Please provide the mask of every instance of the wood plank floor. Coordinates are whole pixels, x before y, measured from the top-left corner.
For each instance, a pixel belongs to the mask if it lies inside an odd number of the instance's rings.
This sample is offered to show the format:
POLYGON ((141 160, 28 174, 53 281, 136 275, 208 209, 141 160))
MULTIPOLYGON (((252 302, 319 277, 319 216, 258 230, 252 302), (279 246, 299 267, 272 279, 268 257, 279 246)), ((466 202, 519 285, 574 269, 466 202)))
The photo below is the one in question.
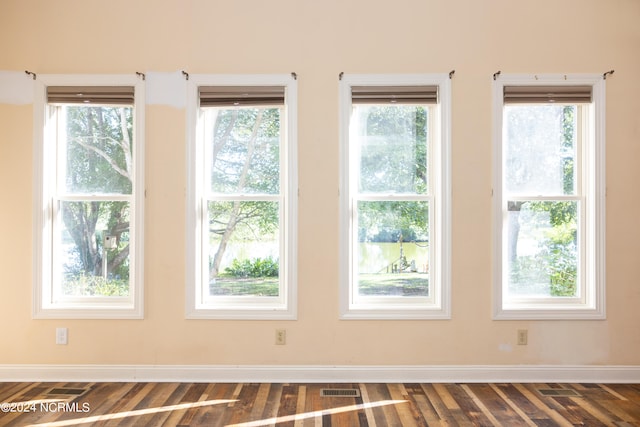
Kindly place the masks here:
POLYGON ((0 383, 0 426, 230 426, 245 427, 275 425, 296 427, 315 426, 509 426, 640 426, 640 384, 442 384, 438 383, 368 384, 168 383, 0 383), (357 389, 359 396, 321 396, 321 389, 357 389), (555 396, 544 395, 540 390, 550 390, 555 396))

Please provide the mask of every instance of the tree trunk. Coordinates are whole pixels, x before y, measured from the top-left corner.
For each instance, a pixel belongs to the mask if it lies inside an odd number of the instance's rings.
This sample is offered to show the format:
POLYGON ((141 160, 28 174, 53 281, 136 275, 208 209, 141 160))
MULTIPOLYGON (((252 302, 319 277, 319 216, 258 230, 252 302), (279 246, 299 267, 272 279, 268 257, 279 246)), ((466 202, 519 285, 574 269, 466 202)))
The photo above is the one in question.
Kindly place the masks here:
POLYGON ((240 202, 235 201, 230 215, 230 218, 223 233, 217 250, 214 256, 212 265, 210 271, 210 277, 214 277, 218 275, 221 262, 229 241, 239 221, 240 206, 240 202))
MULTIPOLYGON (((126 111, 124 107, 119 109, 121 131, 122 133, 122 140, 120 141, 120 145, 123 151, 125 159, 126 175, 125 175, 131 182, 131 172, 133 171, 132 160, 131 139, 128 131, 127 122, 126 111)), ((109 162, 113 165, 114 162, 109 162)))
POLYGON ((130 245, 128 245, 124 248, 108 263, 107 270, 109 272, 115 271, 124 261, 126 261, 129 255, 130 249, 130 245))
POLYGON ((77 202, 67 203, 63 211, 63 221, 67 230, 78 249, 84 273, 92 275, 100 275, 102 272, 102 257, 98 249, 98 245, 95 236, 95 229, 99 216, 100 202, 89 202, 87 203, 77 202))
POLYGON ((522 206, 525 202, 508 202, 508 211, 509 215, 508 220, 508 258, 511 264, 517 260, 517 249, 520 227, 519 217, 522 206))

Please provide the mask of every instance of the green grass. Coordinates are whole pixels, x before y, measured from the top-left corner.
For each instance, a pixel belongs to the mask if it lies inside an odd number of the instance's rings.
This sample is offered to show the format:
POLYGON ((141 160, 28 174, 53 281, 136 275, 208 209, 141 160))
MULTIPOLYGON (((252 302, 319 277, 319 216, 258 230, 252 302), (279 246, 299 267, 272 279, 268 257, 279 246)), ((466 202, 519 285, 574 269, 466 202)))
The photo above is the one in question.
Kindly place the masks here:
MULTIPOLYGON (((359 276, 359 294, 366 296, 428 296, 428 275, 424 273, 396 273, 394 274, 363 274, 359 276)), ((278 289, 279 283, 277 277, 245 278, 223 276, 218 276, 215 281, 210 284, 210 294, 218 296, 278 296, 278 289)))
POLYGON ((428 275, 424 273, 393 273, 391 274, 363 274, 359 275, 359 294, 367 296, 428 296, 428 275))
POLYGON ((278 277, 254 277, 244 278, 224 276, 218 276, 215 281, 210 283, 210 294, 221 296, 278 296, 279 286, 279 281, 278 277))

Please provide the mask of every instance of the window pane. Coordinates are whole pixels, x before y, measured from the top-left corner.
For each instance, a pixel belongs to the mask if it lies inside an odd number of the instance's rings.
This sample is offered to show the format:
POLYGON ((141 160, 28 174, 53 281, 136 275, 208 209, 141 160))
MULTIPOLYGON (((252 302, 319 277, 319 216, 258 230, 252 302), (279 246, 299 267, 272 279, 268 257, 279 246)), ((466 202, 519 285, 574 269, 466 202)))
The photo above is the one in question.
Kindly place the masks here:
POLYGON ((213 296, 217 295, 236 296, 240 295, 261 296, 279 296, 279 256, 280 252, 279 229, 279 202, 242 202, 238 201, 228 202, 217 202, 209 201, 208 205, 209 279, 209 294, 213 296))
POLYGON ((427 190, 427 107, 410 105, 382 106, 356 105, 353 110, 350 141, 357 144, 360 167, 359 192, 383 192, 424 194, 427 190))
POLYGON ((66 160, 64 182, 66 193, 101 193, 132 194, 132 175, 133 107, 61 106, 62 116, 66 118, 66 160))
POLYGON ((540 201, 508 202, 508 238, 506 251, 508 259, 509 277, 508 293, 512 296, 541 297, 554 297, 577 296, 578 290, 578 248, 577 244, 578 222, 578 202, 572 201, 560 202, 540 201))
POLYGON ((213 140, 210 149, 211 181, 211 191, 224 194, 278 194, 280 190, 280 108, 244 108, 224 109, 208 108, 206 112, 208 116, 207 125, 212 127, 211 131, 213 140))
POLYGON ((54 269, 57 273, 60 293, 64 296, 129 296, 130 241, 129 226, 129 202, 92 201, 90 202, 60 202, 58 225, 56 236, 57 249, 54 259, 54 269))
POLYGON ((536 195, 571 195, 576 194, 575 182, 576 148, 576 106, 546 105, 530 105, 526 106, 505 106, 505 150, 506 162, 505 181, 507 191, 512 193, 536 195))
POLYGON ((358 294, 362 296, 379 295, 392 296, 428 296, 429 292, 429 248, 428 203, 423 201, 363 202, 358 203, 358 235, 357 256, 358 294))

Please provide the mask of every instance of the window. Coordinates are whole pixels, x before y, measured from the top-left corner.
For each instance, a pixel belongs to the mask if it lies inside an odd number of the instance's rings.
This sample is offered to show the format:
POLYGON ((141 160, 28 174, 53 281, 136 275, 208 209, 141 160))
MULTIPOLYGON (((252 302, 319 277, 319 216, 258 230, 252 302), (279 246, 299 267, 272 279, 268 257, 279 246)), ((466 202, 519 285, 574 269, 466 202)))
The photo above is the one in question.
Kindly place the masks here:
POLYGON ((296 79, 292 76, 260 76, 190 76, 189 156, 190 186, 188 194, 187 318, 296 319, 296 238, 297 226, 296 79))
POLYGON ((539 76, 531 77, 500 75, 494 83, 495 120, 495 180, 494 184, 495 242, 495 288, 494 315, 496 319, 559 319, 604 318, 604 264, 605 251, 604 228, 604 80, 602 76, 539 76))
POLYGON ((405 319, 450 317, 450 257, 449 144, 450 78, 445 75, 343 75, 340 84, 341 108, 341 318, 346 319, 405 319))
POLYGON ((137 76, 38 76, 36 83, 35 120, 35 207, 34 318, 143 318, 143 274, 142 239, 144 198, 143 169, 143 86, 137 76))

